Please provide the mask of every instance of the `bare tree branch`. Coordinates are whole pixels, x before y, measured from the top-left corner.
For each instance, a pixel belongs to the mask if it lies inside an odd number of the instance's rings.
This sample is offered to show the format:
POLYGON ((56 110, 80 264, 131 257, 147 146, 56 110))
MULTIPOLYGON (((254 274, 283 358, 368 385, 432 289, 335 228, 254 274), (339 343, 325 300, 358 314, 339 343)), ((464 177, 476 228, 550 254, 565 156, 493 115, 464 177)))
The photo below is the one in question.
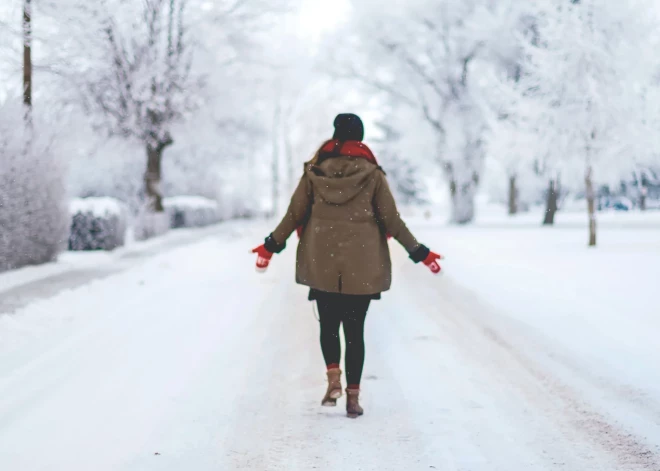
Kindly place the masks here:
POLYGON ((391 97, 408 105, 416 106, 417 102, 404 94, 392 86, 384 82, 375 79, 372 74, 367 75, 357 72, 353 66, 347 66, 348 71, 345 73, 338 73, 334 70, 328 71, 333 77, 343 79, 352 79, 357 80, 368 86, 385 93, 391 96, 391 97))
POLYGON ((416 61, 407 52, 405 47, 399 47, 398 43, 388 42, 380 39, 379 44, 388 51, 392 53, 397 53, 402 57, 404 61, 436 94, 440 98, 444 98, 446 95, 439 83, 427 73, 423 66, 416 61))

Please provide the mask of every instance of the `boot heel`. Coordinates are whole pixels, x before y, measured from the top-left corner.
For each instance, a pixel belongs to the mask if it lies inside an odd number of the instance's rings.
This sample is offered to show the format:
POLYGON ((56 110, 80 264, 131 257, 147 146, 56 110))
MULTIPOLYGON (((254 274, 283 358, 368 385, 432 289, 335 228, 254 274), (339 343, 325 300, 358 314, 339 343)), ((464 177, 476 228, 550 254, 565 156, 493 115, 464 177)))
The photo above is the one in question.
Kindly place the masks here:
POLYGON ((348 389, 346 390, 347 396, 347 400, 346 409, 348 418, 355 419, 363 415, 364 411, 359 402, 359 397, 360 391, 358 390, 348 389))
POLYGON ((328 388, 324 397, 322 401, 322 406, 327 407, 334 407, 337 405, 336 401, 342 396, 341 375, 341 370, 337 368, 332 369, 327 371, 328 381, 328 388))

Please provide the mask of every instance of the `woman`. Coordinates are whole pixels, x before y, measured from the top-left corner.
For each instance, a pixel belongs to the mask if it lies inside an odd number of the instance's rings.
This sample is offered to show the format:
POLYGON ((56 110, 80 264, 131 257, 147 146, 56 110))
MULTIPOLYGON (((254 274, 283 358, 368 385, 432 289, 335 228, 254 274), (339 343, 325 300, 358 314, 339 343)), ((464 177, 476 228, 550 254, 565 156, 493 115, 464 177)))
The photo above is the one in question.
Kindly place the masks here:
POLYGON ((440 273, 439 256, 417 241, 401 219, 383 172, 369 148, 363 143, 364 127, 359 117, 352 114, 340 114, 334 121, 335 131, 333 139, 324 143, 311 161, 305 165, 304 173, 294 193, 287 213, 277 228, 254 253, 258 254, 257 268, 265 271, 273 254, 284 250, 288 237, 297 229, 300 237, 298 248, 296 282, 310 287, 309 299, 317 302, 320 320, 322 352, 327 366, 328 387, 322 402, 322 406, 336 406, 336 400, 342 396, 339 329, 343 322, 346 347, 345 367, 347 376, 347 417, 356 418, 364 413, 359 403, 359 392, 365 353, 364 338, 364 324, 369 304, 391 286, 391 262, 387 239, 391 236, 404 246, 415 263, 423 262, 435 273, 440 273))

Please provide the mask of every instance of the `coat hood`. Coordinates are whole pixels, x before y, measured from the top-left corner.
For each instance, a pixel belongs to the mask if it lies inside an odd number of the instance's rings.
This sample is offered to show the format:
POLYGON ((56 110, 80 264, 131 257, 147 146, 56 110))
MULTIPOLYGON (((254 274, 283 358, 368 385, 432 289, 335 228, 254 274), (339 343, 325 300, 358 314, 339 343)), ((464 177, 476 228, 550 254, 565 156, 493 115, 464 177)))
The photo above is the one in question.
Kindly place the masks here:
POLYGON ((379 171, 380 167, 363 158, 346 156, 328 158, 318 166, 310 164, 307 167, 307 174, 313 186, 315 192, 326 202, 337 205, 343 205, 354 199, 364 188, 373 176, 374 172, 379 171))

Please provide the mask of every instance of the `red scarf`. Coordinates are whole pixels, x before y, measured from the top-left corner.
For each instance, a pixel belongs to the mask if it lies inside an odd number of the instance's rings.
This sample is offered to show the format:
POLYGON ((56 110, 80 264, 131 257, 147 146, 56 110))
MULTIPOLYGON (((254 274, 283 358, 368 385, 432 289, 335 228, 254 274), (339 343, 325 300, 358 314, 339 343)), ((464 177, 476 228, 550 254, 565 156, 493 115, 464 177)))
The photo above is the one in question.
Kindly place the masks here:
POLYGON ((376 158, 367 145, 360 141, 346 141, 342 142, 338 140, 331 140, 322 147, 319 153, 319 157, 324 158, 342 156, 347 156, 363 158, 376 165, 378 165, 376 158))
MULTIPOLYGON (((319 157, 324 158, 343 156, 348 156, 360 158, 363 158, 377 166, 378 164, 377 159, 371 150, 362 141, 348 141, 342 142, 338 140, 331 140, 322 147, 319 153, 319 157)), ((303 226, 298 226, 296 230, 299 239, 302 234, 303 226)), ((387 233, 387 238, 390 239, 391 235, 387 233)))

